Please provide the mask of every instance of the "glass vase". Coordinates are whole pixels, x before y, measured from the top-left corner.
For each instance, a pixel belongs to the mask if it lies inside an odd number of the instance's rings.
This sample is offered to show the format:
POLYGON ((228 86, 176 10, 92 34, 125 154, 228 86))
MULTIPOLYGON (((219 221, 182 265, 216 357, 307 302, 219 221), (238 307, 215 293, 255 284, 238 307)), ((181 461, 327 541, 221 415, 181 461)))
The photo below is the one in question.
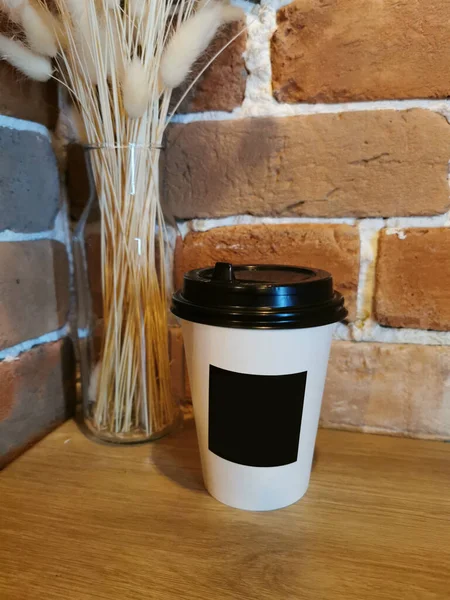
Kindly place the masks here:
MULTIPOLYGON (((166 243, 158 233, 166 228, 161 221, 146 222, 142 213, 146 210, 147 198, 136 199, 139 192, 139 174, 157 162, 154 156, 143 155, 143 151, 128 147, 121 149, 88 148, 85 152, 85 162, 91 195, 74 232, 73 244, 77 298, 77 333, 84 423, 93 435, 102 440, 120 443, 133 443, 153 440, 162 437, 178 426, 182 419, 179 402, 171 392, 168 324, 169 278, 161 277, 167 263, 161 255, 165 255, 166 243), (105 196, 107 192, 98 176, 106 159, 99 154, 115 151, 125 154, 121 158, 127 177, 131 170, 131 179, 124 187, 124 198, 113 189, 114 202, 105 196), (135 208, 140 214, 133 214, 135 208)), ((159 186, 156 180, 153 193, 159 194, 159 186)), ((153 204, 160 200, 154 197, 153 204)))

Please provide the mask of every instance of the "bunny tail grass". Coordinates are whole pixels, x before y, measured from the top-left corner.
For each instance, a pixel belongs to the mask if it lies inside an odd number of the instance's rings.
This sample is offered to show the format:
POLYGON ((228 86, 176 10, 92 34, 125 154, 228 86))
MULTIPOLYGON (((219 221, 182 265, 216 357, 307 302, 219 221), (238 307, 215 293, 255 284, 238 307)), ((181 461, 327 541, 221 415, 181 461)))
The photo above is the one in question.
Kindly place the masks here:
MULTIPOLYGON (((85 419, 92 431, 110 441, 141 441, 154 438, 169 430, 178 418, 178 401, 172 394, 169 343, 169 300, 171 295, 170 258, 172 254, 172 235, 168 228, 161 196, 160 161, 165 131, 170 119, 172 88, 183 81, 220 26, 242 16, 242 11, 232 7, 226 0, 179 0, 0 0, 19 13, 30 3, 38 3, 38 14, 57 40, 58 50, 55 60, 58 77, 68 89, 78 110, 77 129, 82 133, 100 211, 101 268, 100 273, 103 308, 100 359, 92 370, 91 355, 85 357, 85 419)), ((0 36, 0 55, 32 78, 46 80, 52 75, 49 57, 34 54, 26 45, 0 36)), ((49 55, 54 50, 44 47, 28 32, 29 44, 49 55)))
POLYGON ((140 59, 135 57, 125 69, 123 84, 123 99, 125 110, 131 118, 138 118, 143 116, 149 104, 148 92, 149 84, 147 73, 145 68, 140 59))
POLYGON ((57 20, 47 8, 44 10, 39 0, 36 4, 31 4, 29 0, 0 0, 0 10, 6 13, 9 19, 13 22, 22 26, 29 47, 37 53, 45 56, 54 57, 57 53, 57 44, 56 39, 59 24, 57 20))
POLYGON ((8 62, 28 77, 34 80, 43 82, 49 80, 52 75, 52 67, 51 62, 47 57, 36 55, 28 48, 23 44, 17 41, 8 38, 0 33, 0 57, 8 62))
POLYGON ((181 24, 169 42, 161 59, 160 76, 163 85, 170 89, 177 87, 185 80, 199 56, 203 53, 215 35, 218 28, 225 23, 242 18, 243 11, 229 5, 225 5, 214 0, 203 5, 194 15, 181 24))
POLYGON ((245 20, 245 14, 244 10, 238 7, 231 5, 223 5, 223 23, 228 23, 236 21, 245 20))
POLYGON ((7 13, 10 18, 15 21, 16 20, 15 15, 23 6, 27 0, 0 0, 0 8, 3 12, 7 13))
POLYGON ((47 21, 41 16, 40 12, 29 3, 25 3, 20 12, 20 20, 30 47, 34 51, 44 56, 55 57, 57 53, 57 46, 54 33, 50 28, 47 21))

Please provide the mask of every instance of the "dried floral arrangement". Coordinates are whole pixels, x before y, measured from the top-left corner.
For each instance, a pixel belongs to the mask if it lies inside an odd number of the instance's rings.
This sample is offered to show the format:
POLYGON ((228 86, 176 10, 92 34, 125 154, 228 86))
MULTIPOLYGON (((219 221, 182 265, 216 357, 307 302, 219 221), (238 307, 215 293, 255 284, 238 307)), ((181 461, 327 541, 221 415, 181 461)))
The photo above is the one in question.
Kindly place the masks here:
POLYGON ((125 441, 147 439, 161 435, 173 422, 178 409, 171 396, 169 366, 165 228, 159 193, 159 160, 164 131, 170 118, 169 109, 172 90, 183 83, 221 25, 243 18, 243 11, 225 1, 209 0, 52 0, 51 11, 43 1, 35 4, 27 0, 0 0, 0 9, 24 31, 23 39, 11 39, 0 33, 0 56, 29 77, 43 82, 54 75, 68 88, 79 110, 84 127, 101 214, 101 247, 104 329, 100 363, 92 370, 88 391, 87 423, 100 437, 125 441))

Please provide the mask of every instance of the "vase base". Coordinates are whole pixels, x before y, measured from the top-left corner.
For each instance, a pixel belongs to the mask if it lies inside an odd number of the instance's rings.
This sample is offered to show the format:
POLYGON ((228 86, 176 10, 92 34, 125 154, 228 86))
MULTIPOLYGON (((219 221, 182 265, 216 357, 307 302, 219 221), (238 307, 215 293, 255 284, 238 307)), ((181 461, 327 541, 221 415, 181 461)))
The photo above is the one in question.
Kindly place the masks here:
POLYGON ((91 435, 98 440, 109 443, 120 444, 136 444, 154 441, 161 438, 178 429, 181 425, 183 421, 183 412, 180 410, 171 423, 163 428, 157 431, 149 433, 139 428, 130 431, 125 433, 119 432, 112 432, 105 429, 99 429, 90 418, 84 419, 84 424, 91 435))

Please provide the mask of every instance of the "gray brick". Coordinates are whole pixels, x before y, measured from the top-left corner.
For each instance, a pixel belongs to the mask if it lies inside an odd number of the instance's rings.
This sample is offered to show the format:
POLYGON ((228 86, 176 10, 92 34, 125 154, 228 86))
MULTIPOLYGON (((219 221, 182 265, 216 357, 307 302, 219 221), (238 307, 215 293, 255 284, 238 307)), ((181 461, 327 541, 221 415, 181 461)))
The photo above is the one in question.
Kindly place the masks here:
POLYGON ((36 132, 11 129, 7 127, 0 127, 0 231, 7 229, 17 232, 36 232, 51 229, 59 207, 59 177, 56 160, 50 141, 46 136, 36 132))
POLYGON ((182 219, 216 217, 243 214, 271 216, 347 217, 406 216, 440 214, 449 209, 449 198, 447 177, 450 142, 450 127, 444 117, 431 111, 414 109, 409 111, 382 110, 276 118, 255 118, 175 124, 168 129, 165 157, 164 192, 167 213, 182 219))

